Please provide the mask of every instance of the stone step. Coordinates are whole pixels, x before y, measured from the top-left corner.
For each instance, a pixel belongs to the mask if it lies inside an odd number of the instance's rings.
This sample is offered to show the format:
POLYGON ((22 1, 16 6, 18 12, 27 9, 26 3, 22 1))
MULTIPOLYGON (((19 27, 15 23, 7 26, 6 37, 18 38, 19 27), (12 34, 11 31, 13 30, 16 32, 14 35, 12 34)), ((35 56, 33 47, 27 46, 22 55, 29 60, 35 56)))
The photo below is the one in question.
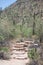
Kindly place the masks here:
POLYGON ((19 55, 14 54, 10 57, 14 58, 12 57, 19 58, 27 58, 27 54, 23 54, 19 55))
POLYGON ((18 43, 14 45, 13 45, 11 49, 11 59, 24 60, 26 60, 27 63, 28 58, 27 54, 27 50, 25 46, 24 48, 24 43, 18 43))
POLYGON ((14 48, 12 50, 11 48, 11 52, 13 50, 26 50, 22 48, 14 48))
POLYGON ((13 57, 13 59, 24 60, 29 59, 27 57, 23 58, 19 58, 13 57))
POLYGON ((25 53, 24 49, 22 52, 21 50, 19 51, 14 50, 11 52, 16 53, 25 53))

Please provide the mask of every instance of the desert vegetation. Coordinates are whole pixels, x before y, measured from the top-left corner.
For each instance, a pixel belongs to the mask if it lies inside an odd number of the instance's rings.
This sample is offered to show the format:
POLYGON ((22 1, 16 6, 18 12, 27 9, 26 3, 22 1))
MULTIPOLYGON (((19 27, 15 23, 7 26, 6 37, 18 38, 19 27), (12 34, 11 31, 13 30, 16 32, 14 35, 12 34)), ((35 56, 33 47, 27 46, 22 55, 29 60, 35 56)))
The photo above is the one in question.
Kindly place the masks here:
POLYGON ((29 38, 35 41, 39 41, 39 43, 41 47, 40 51, 41 49, 41 53, 40 54, 35 50, 38 50, 33 47, 31 51, 29 51, 28 56, 29 57, 34 60, 36 60, 37 58, 38 62, 41 61, 39 65, 41 65, 42 62, 41 59, 43 56, 43 51, 42 53, 43 49, 43 0, 17 0, 15 3, 10 6, 5 8, 4 10, 0 9, 0 55, 4 53, 6 56, 6 53, 8 53, 7 57, 9 55, 9 51, 10 47, 9 49, 10 45, 9 41, 13 39, 16 39, 14 40, 18 39, 21 40, 19 39, 23 40, 21 39, 28 40, 29 40, 29 38), (40 60, 39 58, 40 56, 40 60))

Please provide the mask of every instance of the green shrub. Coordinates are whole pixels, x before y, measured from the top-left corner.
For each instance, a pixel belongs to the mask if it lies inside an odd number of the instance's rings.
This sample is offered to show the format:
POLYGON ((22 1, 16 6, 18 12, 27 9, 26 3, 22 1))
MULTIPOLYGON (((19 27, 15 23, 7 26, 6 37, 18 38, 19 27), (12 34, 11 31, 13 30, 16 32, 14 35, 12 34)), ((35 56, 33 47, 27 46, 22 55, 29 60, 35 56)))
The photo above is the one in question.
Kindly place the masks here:
POLYGON ((24 37, 28 37, 32 36, 32 28, 28 28, 24 27, 23 29, 23 33, 24 37))
POLYGON ((28 53, 28 57, 32 59, 37 59, 39 56, 39 54, 38 54, 36 49, 34 48, 32 48, 28 53))
POLYGON ((0 51, 8 52, 9 50, 9 48, 7 47, 0 47, 0 51))
POLYGON ((4 40, 5 39, 4 35, 0 34, 0 41, 4 40))

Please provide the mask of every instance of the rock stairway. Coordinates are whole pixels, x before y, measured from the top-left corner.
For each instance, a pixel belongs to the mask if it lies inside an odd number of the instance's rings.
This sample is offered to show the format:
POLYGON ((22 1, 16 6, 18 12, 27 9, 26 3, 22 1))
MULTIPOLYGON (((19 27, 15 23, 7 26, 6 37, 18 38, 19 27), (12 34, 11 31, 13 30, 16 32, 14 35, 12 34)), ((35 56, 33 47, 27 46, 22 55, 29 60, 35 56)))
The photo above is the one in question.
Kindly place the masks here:
POLYGON ((24 45, 26 43, 20 42, 22 43, 17 43, 13 45, 11 50, 12 50, 11 58, 16 59, 23 60, 28 59, 27 55, 27 51, 26 53, 24 45))
MULTIPOLYGON (((0 65, 27 65, 25 64, 30 63, 30 60, 27 56, 27 50, 24 42, 20 42, 22 43, 17 43, 13 44, 13 42, 11 46, 10 45, 11 53, 11 59, 7 61, 5 60, 1 61, 3 60, 0 60, 0 65)), ((26 41, 26 43, 27 43, 27 42, 26 41)))

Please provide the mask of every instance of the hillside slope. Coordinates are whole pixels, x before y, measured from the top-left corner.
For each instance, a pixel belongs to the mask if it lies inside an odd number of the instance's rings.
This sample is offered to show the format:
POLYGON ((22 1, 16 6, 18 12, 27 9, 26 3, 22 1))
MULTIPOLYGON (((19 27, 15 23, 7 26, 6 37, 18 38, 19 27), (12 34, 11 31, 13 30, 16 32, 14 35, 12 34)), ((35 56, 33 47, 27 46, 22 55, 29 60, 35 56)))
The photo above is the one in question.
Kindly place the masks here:
MULTIPOLYGON (((27 37, 32 35, 33 24, 33 20, 35 22, 36 26, 35 25, 35 30, 36 34, 38 34, 37 31, 39 31, 40 26, 40 22, 42 27, 43 25, 42 19, 43 15, 43 0, 17 0, 16 2, 9 6, 10 7, 5 8, 5 11, 4 9, 1 15, 0 20, 1 20, 0 22, 2 23, 0 23, 0 25, 2 25, 1 29, 2 28, 1 30, 4 31, 4 32, 0 34, 3 35, 3 33, 6 34, 7 34, 8 38, 10 35, 11 37, 14 36, 15 37, 16 36, 20 37, 22 34, 23 38, 24 36, 27 37), (35 21, 34 19, 35 16, 35 21), (1 21, 4 21, 2 22, 1 21), (4 25, 4 23, 5 23, 5 24, 4 25)), ((42 30, 42 32, 43 32, 43 31, 42 30)), ((7 35, 5 35, 5 36, 6 36, 7 35)))

